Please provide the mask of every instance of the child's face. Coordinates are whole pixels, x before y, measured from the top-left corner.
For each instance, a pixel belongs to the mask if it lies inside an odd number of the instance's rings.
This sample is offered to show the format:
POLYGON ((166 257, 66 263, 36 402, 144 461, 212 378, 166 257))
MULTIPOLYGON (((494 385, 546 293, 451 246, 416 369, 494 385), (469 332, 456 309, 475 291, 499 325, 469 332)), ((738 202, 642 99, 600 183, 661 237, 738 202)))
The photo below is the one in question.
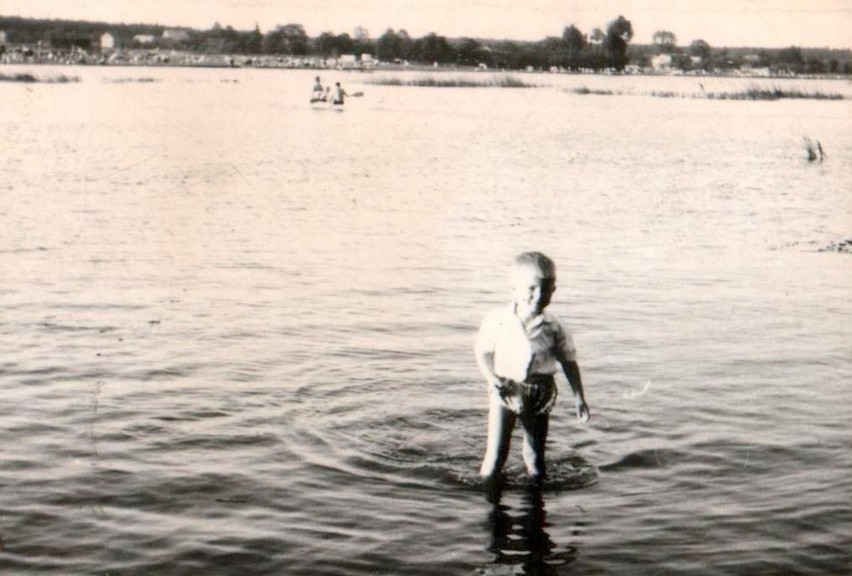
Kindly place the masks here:
POLYGON ((553 282, 544 278, 540 270, 533 266, 514 266, 511 276, 511 285, 512 295, 518 314, 523 317, 541 313, 550 302, 554 288, 553 282))

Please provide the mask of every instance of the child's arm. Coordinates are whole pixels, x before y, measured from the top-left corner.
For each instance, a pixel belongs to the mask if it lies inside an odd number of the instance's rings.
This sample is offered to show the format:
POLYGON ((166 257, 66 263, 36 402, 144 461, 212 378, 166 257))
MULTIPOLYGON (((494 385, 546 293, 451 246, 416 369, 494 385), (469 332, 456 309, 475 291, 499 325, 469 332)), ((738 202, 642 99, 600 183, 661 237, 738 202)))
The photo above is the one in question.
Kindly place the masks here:
POLYGON ((487 389, 489 394, 498 393, 502 396, 504 384, 503 379, 497 376, 495 372, 495 341, 494 336, 496 329, 494 312, 487 314, 478 331, 474 347, 475 358, 479 369, 487 384, 487 389))
POLYGON ((560 363, 575 396, 577 416, 580 422, 585 423, 590 419, 590 412, 585 400, 581 376, 578 363, 574 360, 562 359, 560 363))
POLYGON ((489 393, 502 391, 503 385, 503 380, 494 373, 494 356, 493 352, 484 350, 477 347, 475 355, 477 364, 479 369, 486 381, 489 393))

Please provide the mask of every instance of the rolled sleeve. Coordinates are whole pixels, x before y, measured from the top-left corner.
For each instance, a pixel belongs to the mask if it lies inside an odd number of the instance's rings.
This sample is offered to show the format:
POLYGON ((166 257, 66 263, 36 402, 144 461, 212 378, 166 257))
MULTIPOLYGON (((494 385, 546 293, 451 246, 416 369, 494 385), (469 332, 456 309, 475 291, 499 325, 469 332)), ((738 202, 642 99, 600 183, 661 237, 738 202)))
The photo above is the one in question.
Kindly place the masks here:
POLYGON ((474 348, 476 354, 484 354, 493 353, 496 345, 497 321, 495 311, 491 311, 484 318, 476 337, 474 348))
POLYGON ((577 352, 572 335, 559 324, 555 339, 555 348, 564 360, 569 361, 576 361, 577 357, 577 352))

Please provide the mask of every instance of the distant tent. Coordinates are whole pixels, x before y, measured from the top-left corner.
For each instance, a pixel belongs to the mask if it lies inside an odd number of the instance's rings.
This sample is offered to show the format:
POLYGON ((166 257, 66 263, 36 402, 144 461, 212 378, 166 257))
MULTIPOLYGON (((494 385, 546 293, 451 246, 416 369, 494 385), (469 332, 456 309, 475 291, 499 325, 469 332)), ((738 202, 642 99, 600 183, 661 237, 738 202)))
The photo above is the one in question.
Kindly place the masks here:
POLYGON ((100 47, 102 51, 107 50, 113 50, 115 47, 115 38, 112 34, 108 33, 103 33, 100 38, 100 47))

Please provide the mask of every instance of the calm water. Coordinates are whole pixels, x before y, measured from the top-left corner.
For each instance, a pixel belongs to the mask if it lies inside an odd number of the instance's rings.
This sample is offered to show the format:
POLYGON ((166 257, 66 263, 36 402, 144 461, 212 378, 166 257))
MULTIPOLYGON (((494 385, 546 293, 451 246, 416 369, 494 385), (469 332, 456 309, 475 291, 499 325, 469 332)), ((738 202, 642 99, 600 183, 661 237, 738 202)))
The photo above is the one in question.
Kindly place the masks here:
MULTIPOLYGON (((79 84, 2 85, 2 174, 0 185, 0 435, 0 571, 12 574, 189 574, 404 575, 455 574, 849 574, 852 521, 850 255, 819 249, 852 237, 850 101, 748 102, 648 97, 654 89, 696 93, 696 79, 541 76, 548 87, 528 90, 404 88, 364 84, 369 76, 339 74, 349 91, 364 90, 342 113, 308 108, 309 71, 79 68, 79 84), (509 485, 497 507, 487 502, 476 474, 484 442, 486 399, 470 348, 483 313, 507 300, 506 269, 515 252, 542 249, 558 262, 559 286, 552 309, 574 331, 593 419, 578 426, 566 385, 553 418, 548 452, 551 479, 541 494, 524 488, 517 445, 507 471, 509 485), (809 165, 800 144, 804 134, 821 141, 829 158, 809 165), (625 91, 621 96, 577 95, 568 89, 581 85, 625 91)), ((849 83, 789 81, 794 86, 852 95, 849 83)), ((705 80, 706 89, 743 89, 748 80, 705 80)))

